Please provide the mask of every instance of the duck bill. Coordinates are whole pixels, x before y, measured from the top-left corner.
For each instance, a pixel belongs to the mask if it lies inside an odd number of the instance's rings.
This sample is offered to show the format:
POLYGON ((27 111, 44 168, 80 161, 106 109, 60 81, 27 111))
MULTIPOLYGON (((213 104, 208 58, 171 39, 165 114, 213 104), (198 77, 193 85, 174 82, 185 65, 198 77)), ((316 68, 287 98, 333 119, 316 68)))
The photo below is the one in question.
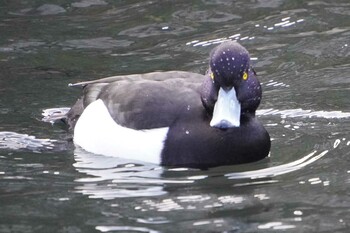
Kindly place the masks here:
POLYGON ((217 101, 214 106, 213 116, 211 121, 210 122, 210 126, 213 127, 225 129, 226 128, 239 127, 240 125, 241 106, 237 98, 235 89, 231 87, 231 89, 226 91, 222 88, 220 88, 218 93, 218 97, 217 101))

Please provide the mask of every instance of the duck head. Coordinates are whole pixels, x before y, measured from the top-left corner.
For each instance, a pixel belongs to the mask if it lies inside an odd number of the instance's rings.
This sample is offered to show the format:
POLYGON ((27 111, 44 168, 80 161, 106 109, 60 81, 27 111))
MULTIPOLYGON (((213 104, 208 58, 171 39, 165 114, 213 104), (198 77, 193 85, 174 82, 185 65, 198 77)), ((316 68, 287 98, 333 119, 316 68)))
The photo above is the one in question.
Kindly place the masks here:
POLYGON ((260 103, 262 93, 260 84, 253 70, 250 65, 250 56, 248 51, 237 42, 229 41, 221 44, 212 50, 210 57, 209 68, 204 82, 202 86, 201 95, 201 99, 204 106, 208 113, 212 114, 212 118, 210 122, 210 126, 223 129, 234 127, 239 127, 241 123, 241 117, 248 115, 255 115, 255 112, 260 103))

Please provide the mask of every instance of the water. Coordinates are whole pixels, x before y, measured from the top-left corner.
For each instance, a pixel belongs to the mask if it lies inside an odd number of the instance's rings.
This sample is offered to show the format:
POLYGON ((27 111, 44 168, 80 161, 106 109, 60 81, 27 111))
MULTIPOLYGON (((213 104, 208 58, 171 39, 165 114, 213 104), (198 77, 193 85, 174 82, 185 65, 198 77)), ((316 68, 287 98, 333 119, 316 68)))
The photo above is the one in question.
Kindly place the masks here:
POLYGON ((349 157, 350 103, 349 99, 350 79, 350 20, 350 3, 346 1, 289 1, 285 0, 229 1, 216 0, 188 1, 118 1, 96 0, 69 1, 61 0, 48 1, 3 1, 0 9, 0 232, 280 232, 348 232, 350 221, 350 178, 349 157), (70 107, 79 95, 81 90, 67 87, 68 83, 94 79, 112 75, 176 69, 204 73, 207 67, 208 53, 216 44, 229 39, 236 39, 251 52, 255 68, 263 85, 264 97, 257 115, 273 138, 270 158, 257 163, 215 168, 204 171, 189 169, 167 169, 155 165, 94 155, 80 150, 72 145, 70 135, 61 124, 53 125, 41 121, 41 110, 56 107, 70 107))

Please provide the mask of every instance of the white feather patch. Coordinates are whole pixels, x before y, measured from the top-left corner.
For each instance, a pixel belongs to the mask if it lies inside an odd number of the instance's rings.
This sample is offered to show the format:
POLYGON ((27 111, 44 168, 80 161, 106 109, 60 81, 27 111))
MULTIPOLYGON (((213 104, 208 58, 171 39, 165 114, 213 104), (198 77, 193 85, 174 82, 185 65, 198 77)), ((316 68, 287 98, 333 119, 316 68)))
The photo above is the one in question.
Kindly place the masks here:
POLYGON ((86 107, 76 124, 74 131, 74 143, 80 146, 87 151, 97 154, 136 160, 159 164, 161 161, 161 153, 169 128, 167 127, 148 130, 135 130, 118 125, 112 118, 102 100, 98 99, 86 107))

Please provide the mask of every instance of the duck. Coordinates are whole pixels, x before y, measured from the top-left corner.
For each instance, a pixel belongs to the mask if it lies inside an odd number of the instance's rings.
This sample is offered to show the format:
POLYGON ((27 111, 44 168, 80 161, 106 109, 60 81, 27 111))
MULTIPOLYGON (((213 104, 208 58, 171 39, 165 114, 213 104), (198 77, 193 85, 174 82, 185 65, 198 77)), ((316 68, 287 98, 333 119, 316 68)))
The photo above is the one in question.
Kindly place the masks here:
POLYGON ((82 96, 78 99, 65 116, 65 121, 73 132, 73 140, 75 145, 91 153, 122 158, 156 164, 167 167, 181 167, 207 169, 212 167, 232 165, 255 162, 268 156, 271 145, 269 133, 257 119, 255 113, 261 101, 262 95, 262 89, 256 73, 250 64, 250 55, 246 48, 234 41, 225 41, 210 51, 208 71, 204 74, 200 74, 184 71, 168 71, 114 76, 91 81, 80 82, 68 85, 82 88, 82 96))

